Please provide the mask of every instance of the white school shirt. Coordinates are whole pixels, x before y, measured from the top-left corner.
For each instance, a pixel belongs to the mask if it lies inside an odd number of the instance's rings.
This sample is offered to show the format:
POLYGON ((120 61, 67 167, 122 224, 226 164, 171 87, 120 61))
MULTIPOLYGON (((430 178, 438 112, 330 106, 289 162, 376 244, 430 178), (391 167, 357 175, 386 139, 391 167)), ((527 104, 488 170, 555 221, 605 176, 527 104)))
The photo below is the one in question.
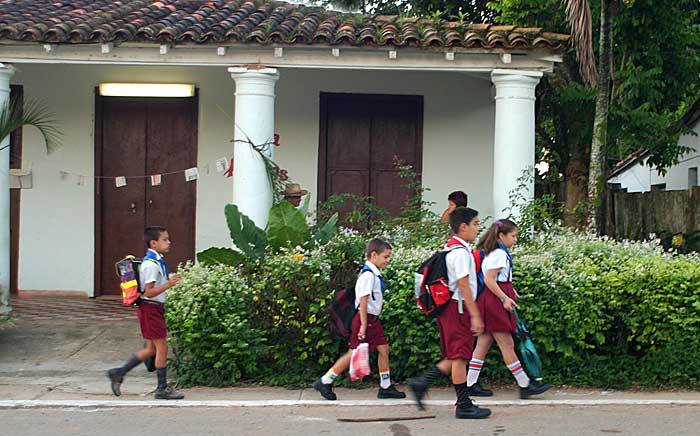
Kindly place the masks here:
POLYGON ((471 252, 471 248, 467 242, 456 236, 452 236, 465 248, 454 248, 447 254, 445 258, 448 276, 448 285, 453 294, 452 297, 453 300, 459 300, 460 288, 459 290, 458 280, 465 277, 468 277, 469 286, 472 294, 472 299, 476 301, 477 287, 477 282, 475 264, 471 252))
MULTIPOLYGON (((142 262, 139 271, 141 291, 145 291, 145 285, 149 283, 154 283, 154 287, 158 287, 167 283, 168 279, 165 275, 159 263, 148 260, 142 262)), ((144 295, 140 298, 147 300, 155 301, 160 303, 164 303, 166 299, 166 291, 154 297, 149 298, 144 295)), ((147 250, 154 253, 159 260, 163 257, 154 250, 151 249, 147 250)))
POLYGON ((369 267, 371 271, 365 271, 360 274, 356 282, 355 289, 356 298, 355 301, 355 307, 359 309, 360 299, 364 296, 368 296, 367 312, 372 315, 379 316, 381 312, 383 304, 383 297, 381 289, 381 281, 378 276, 380 276, 382 272, 372 263, 366 260, 365 266, 369 267))
POLYGON ((512 267, 511 262, 509 262, 507 253, 502 248, 497 248, 485 257, 482 262, 482 270, 485 275, 488 270, 499 269, 499 272, 497 276, 497 282, 512 282, 512 267))

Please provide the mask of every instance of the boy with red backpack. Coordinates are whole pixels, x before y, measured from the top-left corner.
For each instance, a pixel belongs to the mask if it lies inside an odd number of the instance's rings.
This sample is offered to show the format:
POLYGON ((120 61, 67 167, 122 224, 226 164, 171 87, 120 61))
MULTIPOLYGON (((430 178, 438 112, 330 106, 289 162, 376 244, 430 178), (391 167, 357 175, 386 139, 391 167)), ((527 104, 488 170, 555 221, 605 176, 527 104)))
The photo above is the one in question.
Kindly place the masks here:
POLYGON ((337 360, 335 364, 320 378, 312 385, 326 400, 336 400, 337 396, 333 391, 333 383, 339 375, 348 369, 353 351, 363 342, 367 343, 370 351, 376 350, 378 354, 378 366, 380 374, 380 387, 377 397, 381 399, 405 398, 405 393, 398 391, 391 382, 389 364, 389 346, 379 316, 382 309, 385 284, 380 270, 388 265, 392 251, 392 246, 387 242, 380 239, 372 239, 367 246, 367 259, 357 280, 354 288, 355 298, 354 306, 356 310, 351 324, 348 347, 349 351, 337 360))
POLYGON ((450 301, 441 307, 436 318, 439 326, 441 351, 444 359, 420 377, 409 380, 409 384, 420 410, 424 409, 422 401, 430 386, 443 375, 451 375, 457 398, 455 417, 462 419, 476 419, 489 417, 492 412, 488 409, 478 407, 471 402, 467 385, 467 364, 471 360, 473 348, 473 335, 480 335, 483 331, 484 325, 476 302, 477 280, 474 260, 468 243, 476 240, 479 230, 478 212, 472 208, 458 207, 450 215, 450 227, 454 233, 445 246, 446 253, 444 260, 446 266, 449 289, 452 295, 450 301))

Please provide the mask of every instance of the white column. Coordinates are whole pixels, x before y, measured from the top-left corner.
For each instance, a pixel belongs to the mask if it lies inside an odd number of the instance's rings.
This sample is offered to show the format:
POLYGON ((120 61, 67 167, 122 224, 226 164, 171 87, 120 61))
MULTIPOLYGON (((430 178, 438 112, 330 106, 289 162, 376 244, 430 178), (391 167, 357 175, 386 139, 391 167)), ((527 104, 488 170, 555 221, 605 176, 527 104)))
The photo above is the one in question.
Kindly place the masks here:
MULTIPOLYGON (((233 203, 237 205, 240 211, 253 220, 257 226, 264 229, 267 225, 269 210, 272 204, 273 198, 263 159, 250 145, 243 142, 249 139, 256 145, 272 142, 274 134, 274 114, 275 84, 279 76, 277 70, 272 68, 251 69, 240 66, 228 69, 236 83, 235 101, 234 150, 233 203)), ((267 156, 273 159, 273 146, 269 145, 264 151, 267 156)))
MULTIPOLYGON (((494 166, 493 190, 494 219, 502 217, 506 214, 503 210, 511 208, 510 196, 518 187, 517 181, 528 168, 534 168, 535 150, 535 89, 542 75, 541 72, 518 71, 512 70, 493 70, 491 79, 496 88, 495 107, 494 166)), ((534 179, 527 183, 523 194, 527 200, 534 198, 534 179)))
MULTIPOLYGON (((5 313, 10 311, 9 303, 10 283, 10 199, 9 162, 10 152, 9 147, 0 150, 0 314, 5 313)), ((10 65, 0 63, 0 111, 9 108, 10 92, 10 80, 16 70, 10 65)), ((6 147, 10 140, 9 136, 0 142, 0 148, 6 147)))

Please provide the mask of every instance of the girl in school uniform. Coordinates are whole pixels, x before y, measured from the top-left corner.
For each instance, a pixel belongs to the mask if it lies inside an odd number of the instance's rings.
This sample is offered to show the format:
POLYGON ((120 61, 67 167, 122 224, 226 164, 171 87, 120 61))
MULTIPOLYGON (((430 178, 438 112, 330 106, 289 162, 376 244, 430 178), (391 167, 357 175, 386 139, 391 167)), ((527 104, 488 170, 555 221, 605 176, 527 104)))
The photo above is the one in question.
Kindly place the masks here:
POLYGON ((518 231, 517 224, 507 219, 496 220, 479 242, 477 248, 483 251, 485 256, 482 262, 482 270, 486 287, 476 302, 484 322, 484 333, 478 337, 475 351, 469 365, 467 384, 470 387, 475 387, 486 356, 494 340, 500 349, 504 362, 512 373, 520 388, 520 398, 524 399, 546 392, 552 385, 539 383, 529 379, 515 352, 512 334, 516 331, 516 320, 513 309, 518 307, 517 303, 518 295, 512 284, 513 261, 509 250, 517 243, 518 231))

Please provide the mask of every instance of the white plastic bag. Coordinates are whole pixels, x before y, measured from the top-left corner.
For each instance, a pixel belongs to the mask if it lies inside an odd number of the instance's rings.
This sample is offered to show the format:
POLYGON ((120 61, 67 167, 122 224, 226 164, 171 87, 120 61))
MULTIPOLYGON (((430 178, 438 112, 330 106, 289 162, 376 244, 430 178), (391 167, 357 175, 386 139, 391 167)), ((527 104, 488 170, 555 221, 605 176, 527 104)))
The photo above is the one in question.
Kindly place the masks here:
POLYGON ((369 357, 369 347, 367 343, 361 343, 357 348, 353 350, 351 357, 349 374, 351 381, 354 381, 362 378, 370 374, 369 357))

